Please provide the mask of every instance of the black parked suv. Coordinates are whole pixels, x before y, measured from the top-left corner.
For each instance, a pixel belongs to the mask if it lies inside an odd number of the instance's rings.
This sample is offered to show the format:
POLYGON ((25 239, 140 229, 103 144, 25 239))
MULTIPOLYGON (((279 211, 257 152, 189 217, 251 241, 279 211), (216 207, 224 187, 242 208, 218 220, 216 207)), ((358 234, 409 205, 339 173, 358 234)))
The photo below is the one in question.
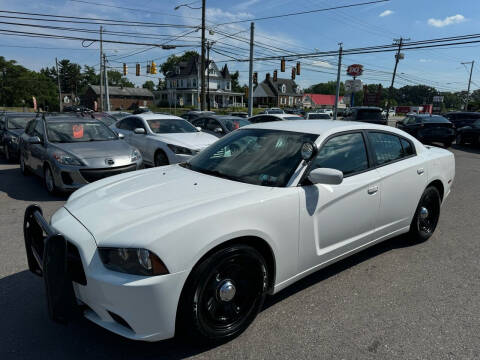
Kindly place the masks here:
POLYGON ((342 119, 350 121, 355 121, 371 123, 379 125, 387 125, 387 121, 382 115, 382 109, 379 107, 366 107, 353 107, 349 109, 348 114, 342 119))
POLYGON ((448 120, 454 124, 455 128, 459 129, 465 126, 469 126, 475 122, 476 120, 480 119, 480 113, 478 112, 449 112, 444 115, 448 120))
POLYGON ((25 128, 28 122, 36 117, 36 113, 12 112, 6 112, 0 115, 0 146, 2 146, 5 157, 8 162, 18 160, 19 156, 19 139, 25 128))
POLYGON ((442 143, 445 147, 449 147, 455 139, 455 132, 453 124, 445 117, 438 115, 409 115, 401 121, 397 122, 396 127, 410 134, 415 137, 423 143, 437 142, 442 143))

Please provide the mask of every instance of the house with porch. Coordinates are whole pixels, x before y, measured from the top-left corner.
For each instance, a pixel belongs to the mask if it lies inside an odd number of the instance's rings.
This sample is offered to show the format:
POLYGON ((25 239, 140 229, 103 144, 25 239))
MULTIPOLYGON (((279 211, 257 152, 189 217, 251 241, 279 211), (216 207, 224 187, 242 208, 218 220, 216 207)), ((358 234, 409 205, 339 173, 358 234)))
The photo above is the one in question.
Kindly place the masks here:
MULTIPOLYGON (((200 108, 201 78, 201 60, 200 56, 194 56, 187 61, 183 61, 177 64, 174 69, 166 74, 165 79, 165 89, 156 92, 158 105, 169 103, 169 106, 183 106, 196 108, 200 108)), ((205 73, 206 81, 207 104, 209 102, 211 108, 238 107, 243 107, 245 106, 243 93, 232 91, 230 73, 226 64, 220 69, 212 59, 206 65, 205 73)))

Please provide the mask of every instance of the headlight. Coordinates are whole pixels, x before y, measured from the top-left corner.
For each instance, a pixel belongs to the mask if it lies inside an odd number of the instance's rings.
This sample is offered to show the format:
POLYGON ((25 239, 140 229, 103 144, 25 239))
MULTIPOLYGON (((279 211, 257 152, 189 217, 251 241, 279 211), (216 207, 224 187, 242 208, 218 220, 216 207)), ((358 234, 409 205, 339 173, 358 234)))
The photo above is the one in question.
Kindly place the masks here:
POLYGON ((82 164, 79 160, 72 156, 64 152, 60 151, 54 151, 53 156, 58 163, 65 165, 72 165, 81 166, 82 164))
POLYGON ((176 145, 168 144, 167 146, 176 154, 193 155, 197 152, 190 149, 176 145))
POLYGON ((19 138, 15 136, 12 136, 10 139, 11 143, 16 144, 18 144, 19 138))
POLYGON ((131 155, 131 161, 134 162, 139 161, 137 160, 141 159, 141 155, 139 151, 137 150, 133 150, 132 154, 131 155))
POLYGON ((163 262, 154 254, 148 250, 144 249, 128 248, 99 248, 100 257, 105 267, 113 271, 114 271, 136 275, 149 276, 162 275, 170 273, 163 262))

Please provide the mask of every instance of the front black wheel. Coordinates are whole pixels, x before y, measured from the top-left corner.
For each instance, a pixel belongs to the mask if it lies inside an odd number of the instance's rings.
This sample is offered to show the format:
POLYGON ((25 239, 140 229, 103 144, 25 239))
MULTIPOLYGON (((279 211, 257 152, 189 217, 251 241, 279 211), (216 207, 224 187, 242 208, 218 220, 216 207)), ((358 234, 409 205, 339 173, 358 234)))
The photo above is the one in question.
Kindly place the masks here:
POLYGON ((459 145, 465 145, 465 141, 462 135, 462 133, 461 135, 460 133, 456 135, 456 144, 459 145))
POLYGON ((452 144, 452 142, 450 141, 445 142, 443 143, 444 147, 445 148, 449 148, 452 144))
POLYGON ((440 214, 441 200, 439 192, 436 187, 430 186, 423 193, 418 205, 410 227, 410 231, 409 233, 410 237, 413 241, 420 242, 424 241, 431 237, 437 226, 440 214))
POLYGON ((26 166, 24 159, 24 157, 22 153, 20 153, 20 168, 21 172, 24 176, 28 176, 30 174, 29 170, 26 166))
POLYGON ((183 291, 179 313, 180 332, 184 335, 191 335, 191 339, 199 339, 213 341, 223 341, 235 337, 245 330, 255 318, 262 306, 265 299, 269 276, 265 260, 261 254, 253 248, 245 245, 235 245, 231 247, 219 250, 200 263, 193 271, 183 291))
POLYGON ((166 155, 163 151, 157 151, 154 156, 154 165, 155 167, 168 165, 169 163, 168 159, 166 155))

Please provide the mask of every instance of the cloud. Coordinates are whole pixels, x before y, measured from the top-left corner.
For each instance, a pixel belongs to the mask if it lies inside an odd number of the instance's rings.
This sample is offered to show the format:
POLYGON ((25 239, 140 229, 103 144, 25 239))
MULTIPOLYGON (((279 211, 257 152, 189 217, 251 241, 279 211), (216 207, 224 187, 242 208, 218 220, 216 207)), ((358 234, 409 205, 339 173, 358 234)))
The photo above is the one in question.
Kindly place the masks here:
POLYGON ((252 6, 253 5, 259 2, 261 0, 247 0, 247 1, 240 3, 234 6, 235 9, 240 10, 245 10, 252 6))
POLYGON ((442 20, 440 19, 436 19, 432 18, 428 19, 428 24, 435 27, 443 27, 448 25, 461 23, 467 20, 465 18, 463 15, 458 14, 453 16, 449 16, 442 20))
POLYGON ((425 59, 423 58, 419 60, 420 62, 425 63, 433 61, 430 59, 425 59))
POLYGON ((382 12, 379 16, 380 17, 385 17, 393 14, 395 12, 391 10, 386 10, 382 12))
POLYGON ((333 68, 333 66, 329 63, 325 61, 315 60, 317 61, 313 61, 312 64, 314 66, 326 68, 333 68))

